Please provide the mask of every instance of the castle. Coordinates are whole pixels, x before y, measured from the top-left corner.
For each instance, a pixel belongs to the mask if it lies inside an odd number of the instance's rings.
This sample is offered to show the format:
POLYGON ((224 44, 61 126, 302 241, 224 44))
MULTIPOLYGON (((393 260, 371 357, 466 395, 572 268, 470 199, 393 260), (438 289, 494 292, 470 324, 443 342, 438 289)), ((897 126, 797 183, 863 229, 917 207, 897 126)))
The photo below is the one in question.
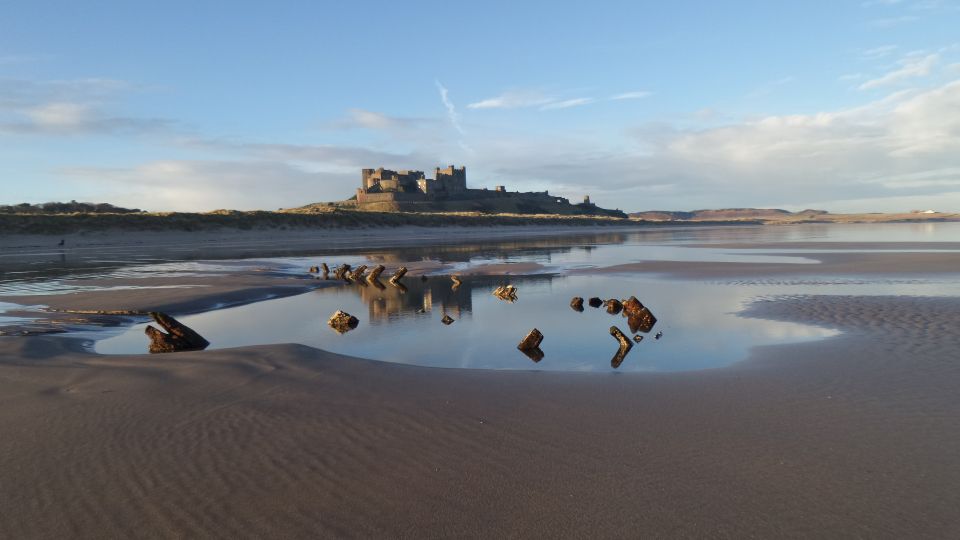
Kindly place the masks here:
MULTIPOLYGON (((357 190, 358 203, 371 202, 369 195, 374 194, 394 194, 401 193, 422 195, 424 200, 431 198, 456 196, 465 194, 469 191, 466 185, 466 172, 465 167, 457 168, 451 165, 444 169, 436 168, 434 180, 426 178, 424 172, 407 170, 395 171, 383 168, 373 169, 362 169, 362 187, 357 190)), ((373 198, 385 201, 391 197, 373 198)))
POLYGON ((360 209, 387 211, 393 210, 408 211, 471 211, 570 214, 626 216, 621 212, 602 209, 591 203, 588 195, 580 204, 571 204, 568 199, 551 195, 547 192, 507 192, 505 186, 496 186, 493 190, 468 188, 466 182, 466 168, 451 165, 445 168, 435 168, 433 179, 427 178, 423 171, 411 170, 393 170, 382 168, 361 170, 361 187, 356 190, 356 204, 360 209))

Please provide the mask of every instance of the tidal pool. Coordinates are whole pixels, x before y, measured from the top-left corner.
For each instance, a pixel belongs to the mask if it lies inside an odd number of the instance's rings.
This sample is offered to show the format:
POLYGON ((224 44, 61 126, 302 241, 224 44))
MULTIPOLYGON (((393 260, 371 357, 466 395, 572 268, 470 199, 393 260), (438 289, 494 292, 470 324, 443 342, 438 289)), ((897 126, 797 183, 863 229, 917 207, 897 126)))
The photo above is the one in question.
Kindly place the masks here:
MULTIPOLYGON (((449 277, 436 275, 424 282, 414 275, 404 280, 406 291, 387 285, 383 290, 370 285, 337 285, 296 296, 181 317, 180 321, 198 331, 211 342, 211 349, 259 344, 298 343, 353 356, 421 366, 490 369, 585 371, 612 371, 611 360, 619 346, 608 330, 613 324, 630 336, 626 318, 609 314, 602 308, 587 307, 579 313, 568 306, 572 296, 622 299, 634 295, 652 311, 659 321, 640 343, 636 343, 618 370, 623 371, 676 371, 720 367, 745 358, 752 346, 821 339, 836 334, 834 330, 801 324, 742 317, 735 314, 759 292, 756 288, 622 276, 538 276, 464 277, 462 285, 454 291, 449 277), (535 326, 544 334, 543 359, 535 363, 516 348, 522 337, 535 326), (339 308, 360 318, 358 329, 339 335, 326 325, 327 318, 339 308), (491 290, 506 282, 518 287, 518 301, 511 303, 494 297, 491 290), (450 326, 440 323, 445 314, 455 320, 450 326)), ((117 335, 96 342, 95 351, 105 354, 146 353, 147 339, 142 332, 146 323, 135 325, 117 335)))
MULTIPOLYGON (((400 265, 415 263, 430 276, 424 283, 414 274, 404 279, 407 289, 339 284, 301 295, 180 317, 181 321, 202 333, 215 349, 260 344, 298 343, 359 357, 424 366, 530 370, 609 371, 618 344, 608 331, 613 324, 628 332, 627 319, 588 307, 581 314, 568 307, 572 296, 622 299, 634 295, 652 310, 660 322, 628 355, 617 371, 676 371, 721 367, 748 357, 751 347, 822 339, 835 334, 835 330, 793 322, 771 321, 737 315, 755 299, 824 294, 960 296, 960 274, 885 276, 817 275, 816 251, 859 251, 884 242, 883 251, 896 251, 891 242, 909 242, 909 251, 957 251, 960 223, 921 224, 671 227, 553 236, 378 247, 374 232, 357 232, 369 236, 371 244, 364 248, 317 247, 306 241, 285 246, 230 244, 196 247, 182 253, 171 246, 150 254, 129 246, 104 254, 93 248, 50 252, 51 258, 0 255, 0 295, 31 296, 31 303, 42 307, 44 295, 139 287, 140 278, 163 276, 185 278, 261 270, 303 276, 307 267, 324 262, 388 266, 387 274, 400 265), (793 264, 804 273, 730 279, 684 280, 655 275, 590 273, 593 268, 656 260, 793 264), (505 263, 533 263, 514 268, 538 275, 465 276, 461 288, 452 291, 449 275, 505 263), (535 363, 515 348, 523 336, 535 326, 545 335, 542 360, 535 363), (329 316, 340 308, 360 318, 360 327, 341 336, 325 325, 329 316), (494 287, 509 283, 519 287, 519 301, 509 304, 492 296, 494 287), (455 321, 447 327, 440 322, 445 314, 455 321), (775 250, 763 244, 780 243, 775 250)), ((95 341, 94 350, 106 354, 146 353, 145 320, 133 326, 96 329, 83 333, 95 341)), ((23 306, 0 304, 0 327, 23 321, 3 314, 23 306)))

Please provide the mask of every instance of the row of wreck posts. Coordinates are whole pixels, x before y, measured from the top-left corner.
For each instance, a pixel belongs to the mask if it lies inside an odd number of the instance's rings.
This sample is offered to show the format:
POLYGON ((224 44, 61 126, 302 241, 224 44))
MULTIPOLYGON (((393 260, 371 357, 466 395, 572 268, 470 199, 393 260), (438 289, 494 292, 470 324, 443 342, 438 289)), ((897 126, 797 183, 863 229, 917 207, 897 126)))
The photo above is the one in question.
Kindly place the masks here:
MULTIPOLYGON (((383 265, 377 265, 367 274, 368 265, 361 265, 353 269, 350 264, 342 264, 333 270, 333 278, 351 283, 356 283, 362 285, 370 284, 381 290, 385 288, 379 278, 386 269, 383 265)), ((395 272, 388 280, 390 284, 404 292, 408 289, 400 282, 408 271, 406 267, 400 267, 395 272)), ((318 266, 313 266, 309 268, 309 273, 314 274, 319 274, 321 279, 325 280, 330 279, 330 269, 326 263, 322 263, 318 266)))
MULTIPOLYGON (((608 313, 612 315, 620 314, 627 318, 628 327, 634 335, 632 340, 621 330, 615 325, 610 327, 609 332, 618 342, 619 346, 618 350, 611 360, 611 366, 615 369, 619 367, 633 346, 634 342, 638 343, 645 338, 637 332, 649 333, 658 320, 634 295, 625 300, 610 299, 605 301, 597 297, 590 298, 587 304, 594 308, 605 306, 608 313)), ((545 336, 535 327, 521 341, 518 348, 532 360, 538 363, 544 356, 544 352, 539 347, 545 336)), ((584 299, 580 297, 575 297, 571 300, 570 307, 576 311, 583 312, 584 299)), ((658 332, 655 336, 657 340, 662 336, 662 332, 658 332)))
MULTIPOLYGON (((334 270, 333 278, 366 286, 368 283, 382 290, 386 287, 380 282, 379 277, 385 270, 384 265, 378 265, 366 275, 367 265, 361 265, 354 269, 348 264, 342 264, 334 270)), ((328 319, 328 325, 337 332, 342 334, 356 328, 360 321, 354 316, 339 309, 328 319)), ((402 292, 406 292, 407 288, 401 281, 408 271, 407 267, 400 267, 387 281, 402 292)), ((310 267, 309 273, 322 274, 322 279, 329 279, 329 268, 324 262, 320 266, 310 267)), ((450 290, 456 291, 463 283, 455 274, 451 279, 453 283, 450 290)), ((446 313, 440 321, 446 326, 456 321, 446 313)), ((426 281, 427 277, 423 275, 420 280, 426 281)))
MULTIPOLYGON (((174 352, 206 349, 210 343, 198 333, 165 313, 153 312, 148 313, 159 328, 149 324, 144 331, 150 340, 148 350, 152 353, 174 352)), ((343 264, 334 270, 334 277, 353 283, 370 284, 380 289, 385 288, 378 278, 386 268, 379 264, 366 275, 367 265, 362 265, 352 270, 349 264, 343 264)), ((339 310, 329 319, 328 324, 341 334, 356 327, 359 321, 353 316, 339 310)), ((408 269, 401 266, 387 281, 404 292, 406 288, 401 282, 408 269)), ((329 279, 330 270, 325 262, 320 265, 309 268, 310 273, 322 273, 323 279, 329 279)))

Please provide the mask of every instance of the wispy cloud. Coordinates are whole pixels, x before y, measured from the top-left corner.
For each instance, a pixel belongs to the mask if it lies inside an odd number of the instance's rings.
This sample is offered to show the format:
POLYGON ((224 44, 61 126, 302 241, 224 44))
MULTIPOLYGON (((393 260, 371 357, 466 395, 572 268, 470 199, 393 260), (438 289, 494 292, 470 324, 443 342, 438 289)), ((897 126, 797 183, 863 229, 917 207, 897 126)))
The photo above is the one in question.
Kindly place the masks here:
POLYGON ((118 204, 154 210, 207 211, 221 208, 245 210, 250 209, 273 209, 305 202, 342 199, 358 177, 357 172, 343 173, 317 172, 280 162, 248 160, 238 161, 196 160, 160 160, 147 162, 133 167, 82 167, 61 169, 59 173, 85 183, 94 183, 107 187, 111 200, 118 204))
POLYGON ((38 81, 16 79, 0 79, 0 133, 59 135, 72 135, 83 134, 94 135, 139 134, 173 129, 174 122, 161 118, 148 118, 112 113, 108 105, 117 100, 119 96, 133 89, 133 85, 121 80, 96 78, 38 81))
POLYGON ((538 91, 529 90, 525 91, 508 91, 494 97, 471 103, 467 107, 471 109, 505 109, 536 108, 542 111, 565 109, 596 103, 601 100, 614 101, 641 99, 653 94, 648 91, 635 91, 619 93, 606 98, 600 98, 589 96, 585 96, 573 98, 563 98, 546 95, 538 91))
POLYGON ((546 110, 563 109, 586 105, 596 102, 595 98, 585 97, 577 98, 555 101, 550 102, 545 104, 540 107, 541 110, 546 110))
POLYGON ((766 82, 759 87, 748 93, 745 97, 749 99, 753 99, 768 95, 775 91, 779 87, 790 84, 795 81, 795 77, 791 76, 785 76, 778 79, 766 82))
POLYGON ((616 101, 619 100, 625 100, 640 99, 648 97, 652 95, 652 92, 646 91, 633 91, 629 92, 626 92, 614 95, 608 99, 616 101))
POLYGON ((901 16, 878 18, 870 20, 867 24, 872 27, 880 29, 885 29, 917 21, 921 18, 914 15, 901 15, 901 16))
POLYGON ((899 46, 889 44, 875 47, 860 51, 860 55, 864 58, 870 60, 874 60, 886 57, 893 53, 899 46))
POLYGON ((907 79, 928 76, 941 57, 938 53, 923 55, 909 55, 901 59, 898 63, 900 67, 884 74, 879 77, 866 81, 858 87, 861 90, 867 90, 879 88, 900 82, 907 79))
POLYGON ((541 107, 556 101, 556 100, 534 91, 509 91, 497 96, 468 104, 467 107, 471 109, 510 109, 530 107, 541 107))
POLYGON ((465 133, 460 123, 460 116, 457 112, 455 106, 450 99, 448 90, 439 80, 435 80, 436 86, 440 94, 441 100, 446 109, 448 118, 452 126, 462 135, 465 133))
POLYGON ((75 103, 57 102, 33 107, 20 111, 19 117, 11 120, 0 121, 0 133, 46 135, 122 135, 154 133, 168 131, 173 128, 173 121, 159 118, 143 118, 110 115, 88 105, 75 103))
POLYGON ((861 6, 867 8, 877 6, 889 6, 903 3, 904 0, 866 0, 860 4, 861 6))
POLYGON ((439 121, 431 118, 404 117, 385 114, 380 112, 357 108, 348 109, 345 117, 331 122, 330 126, 336 129, 358 129, 381 130, 408 130, 424 126, 433 126, 439 121))

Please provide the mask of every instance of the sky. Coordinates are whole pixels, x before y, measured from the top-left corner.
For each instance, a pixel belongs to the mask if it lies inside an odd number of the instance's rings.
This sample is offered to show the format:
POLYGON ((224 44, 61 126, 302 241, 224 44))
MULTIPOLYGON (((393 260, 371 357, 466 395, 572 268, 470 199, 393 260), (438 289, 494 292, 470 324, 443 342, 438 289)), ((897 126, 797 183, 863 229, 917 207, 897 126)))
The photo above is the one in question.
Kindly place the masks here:
POLYGON ((630 211, 741 207, 812 208, 840 212, 934 210, 960 212, 960 0, 634 1, 335 2, 331 1, 89 1, 0 0, 0 204, 77 200, 156 210, 273 209, 348 198, 360 184, 360 168, 433 170, 435 166, 465 165, 469 187, 507 186, 507 190, 540 191, 630 211))

